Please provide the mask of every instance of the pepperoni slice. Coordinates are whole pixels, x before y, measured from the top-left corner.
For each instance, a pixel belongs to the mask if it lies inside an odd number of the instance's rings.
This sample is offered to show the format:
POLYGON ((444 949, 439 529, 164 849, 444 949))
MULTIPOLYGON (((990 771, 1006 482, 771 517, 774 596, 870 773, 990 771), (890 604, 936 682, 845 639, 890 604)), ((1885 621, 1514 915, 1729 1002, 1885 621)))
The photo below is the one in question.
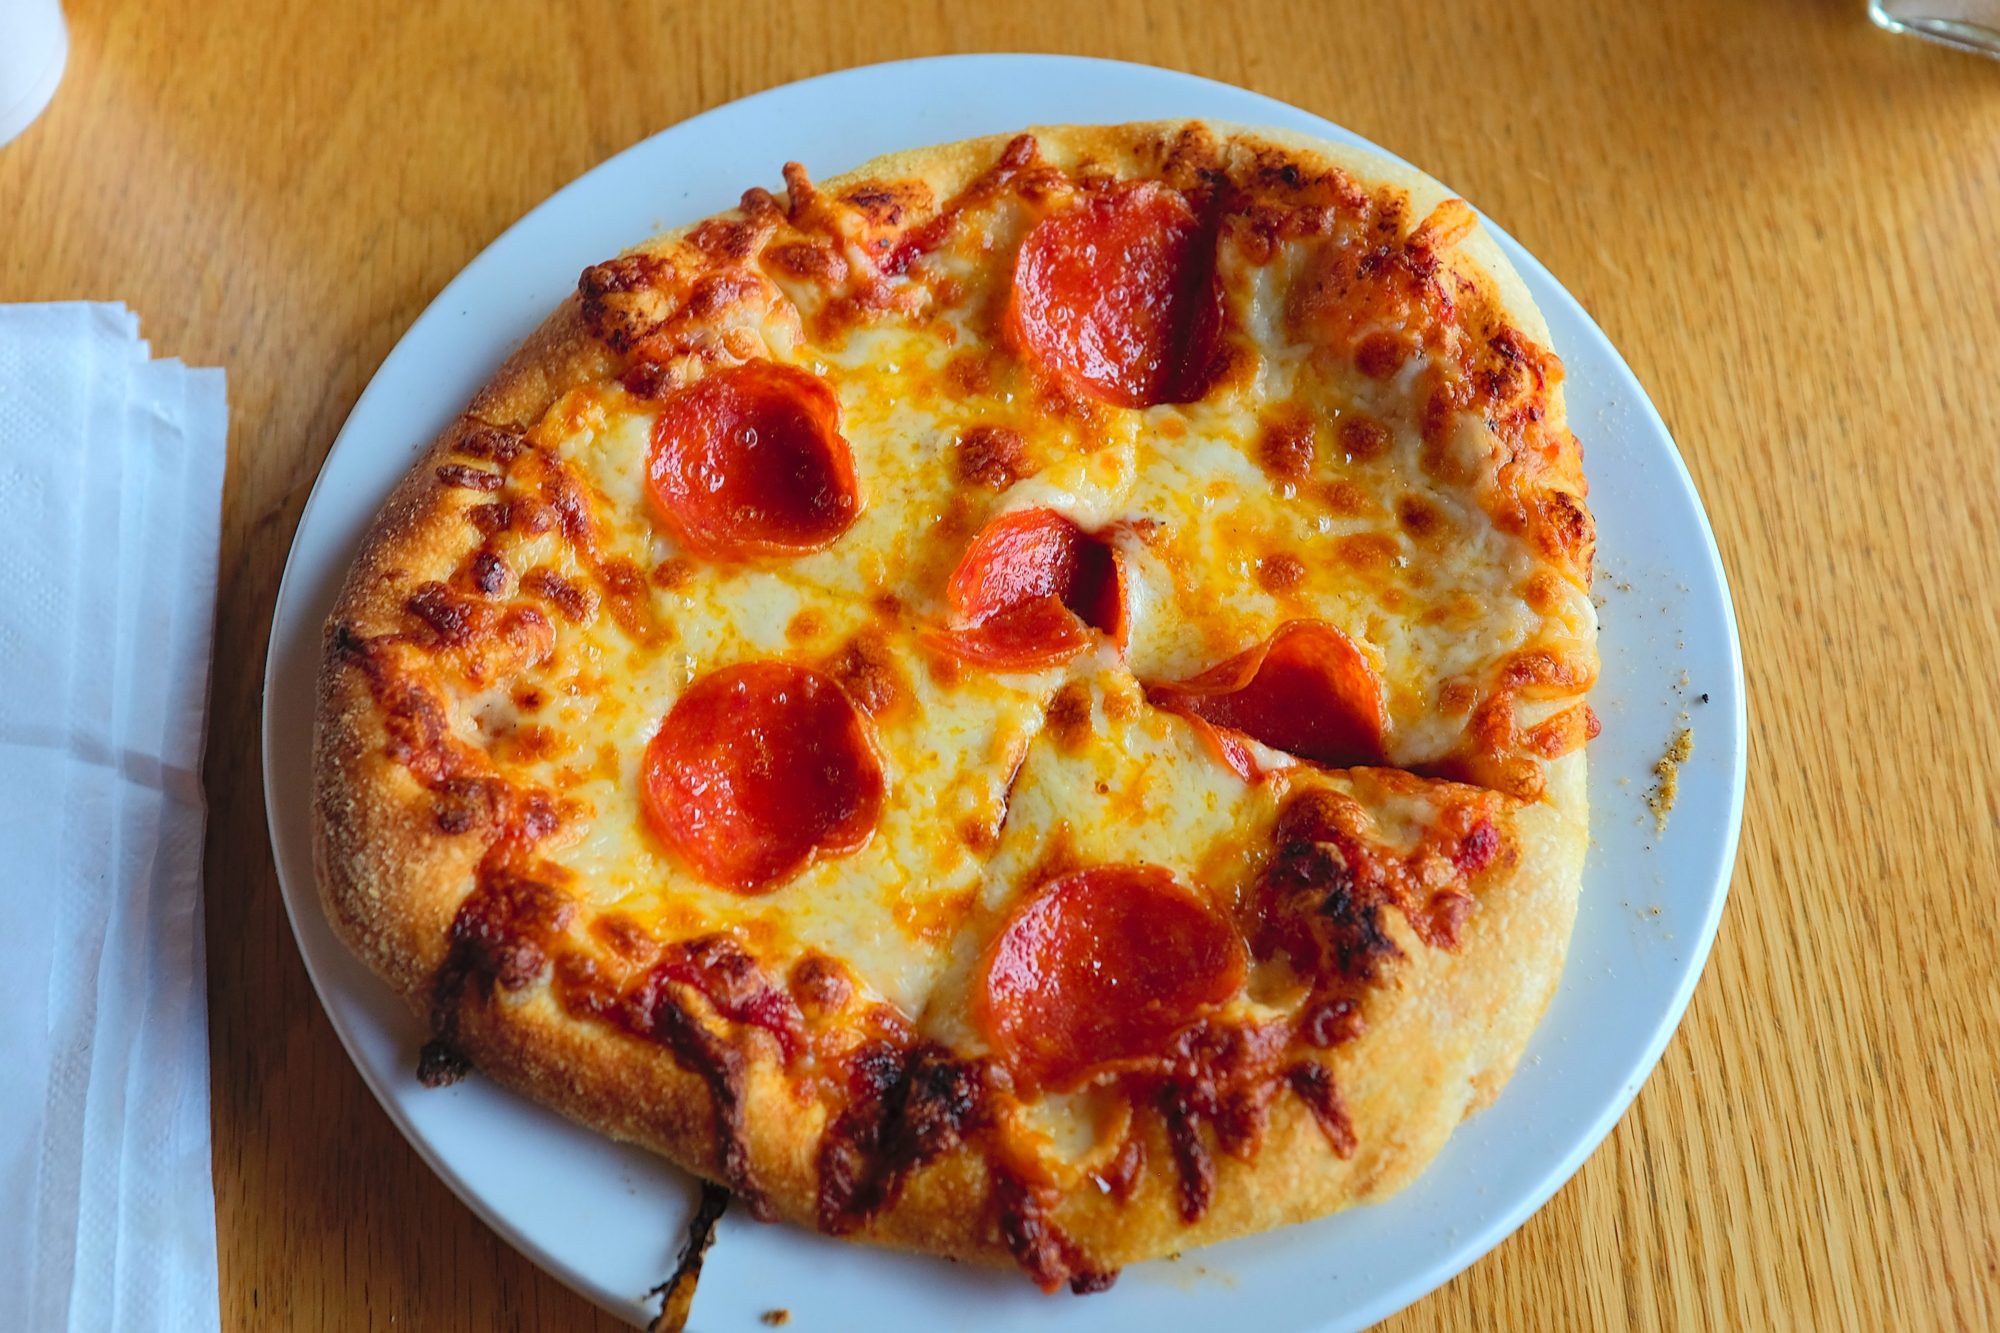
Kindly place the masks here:
POLYGON ((815 671, 789 663, 765 661, 726 667, 697 680, 676 702, 646 750, 643 771, 645 812, 653 829, 707 881, 748 894, 770 890, 821 858, 853 852, 867 841, 879 818, 885 787, 881 762, 861 713, 833 680, 815 671))
POLYGON ((1041 221, 1030 231, 1018 253, 1005 325, 1008 338, 1029 360, 1101 400, 1127 408, 1198 400, 1212 381, 1221 320, 1220 292, 1214 278, 1214 241, 1182 194, 1151 181, 1106 190, 1041 221))
POLYGON ((984 1034, 1024 1088, 1071 1088, 1108 1069, 1137 1067, 1164 1054, 1164 1043, 1178 1030, 1239 992, 1246 976, 1246 950, 1235 927, 1164 868, 1143 864, 1112 864, 1087 868, 1058 878, 1017 909, 987 954, 974 1014, 984 1034))
POLYGON ((859 514, 860 496, 849 446, 838 431, 839 405, 826 383, 802 370, 764 360, 715 370, 666 399, 654 427, 648 461, 648 490, 656 509, 683 545, 693 554, 712 559, 739 559, 769 555, 794 555, 827 547, 843 534, 859 514))
POLYGON ((1009 608, 973 626, 926 637, 951 656, 969 664, 1003 672, 1040 670, 1071 659, 1086 649, 1091 641, 1087 628, 1058 598, 1044 597, 1009 608))
POLYGON ((1381 762, 1384 726, 1382 687, 1365 655, 1344 633, 1321 620, 1295 620, 1282 625, 1267 640, 1183 683, 1151 687, 1149 701, 1205 723, 1204 733, 1221 758, 1247 780, 1256 776, 1256 765, 1241 736, 1322 765, 1342 767, 1381 762))
POLYGON ((991 521, 974 539, 948 581, 945 599, 959 627, 939 637, 940 646, 961 660, 1002 670, 1040 669, 1072 658, 1089 646, 1091 628, 1103 632, 1122 645, 1127 629, 1122 565, 1110 545, 1053 510, 1042 508, 1010 512, 991 521))

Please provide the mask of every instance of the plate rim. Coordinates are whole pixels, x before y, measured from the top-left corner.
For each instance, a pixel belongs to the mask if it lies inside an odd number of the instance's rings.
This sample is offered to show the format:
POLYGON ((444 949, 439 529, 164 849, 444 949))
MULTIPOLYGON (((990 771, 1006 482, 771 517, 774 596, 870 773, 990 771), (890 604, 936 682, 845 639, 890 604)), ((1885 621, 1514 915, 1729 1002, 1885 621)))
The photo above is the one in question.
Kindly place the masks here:
MULTIPOLYGON (((465 262, 413 319, 373 371, 321 460, 292 536, 271 613, 260 693, 259 746, 267 836, 289 928, 317 1000, 361 1079, 407 1143, 463 1204, 514 1249, 560 1282, 618 1318, 629 1319, 634 1306, 547 1252, 448 1161, 358 1050, 357 1011, 328 1002, 328 984, 301 931, 299 908, 320 911, 315 872, 307 865, 304 885, 295 887, 279 842, 280 797, 310 799, 310 792, 284 791, 275 780, 273 685, 283 678, 284 652, 297 641, 278 635, 288 607, 301 596, 300 540, 325 500, 330 465, 379 392, 393 363, 408 352, 414 333, 458 298, 472 273, 516 234, 623 160, 666 135, 698 130, 701 123, 753 104, 843 82, 892 78, 923 66, 1019 63, 1163 78, 1283 109, 1337 139, 1357 141, 1395 162, 1411 165, 1397 154, 1318 114, 1241 86, 1158 65, 1062 53, 982 52, 926 56, 840 68, 758 90, 657 129, 591 166, 526 210, 465 262)), ((1317 1328, 1363 1328, 1421 1299, 1475 1265, 1542 1208, 1601 1146, 1657 1067, 1705 973, 1737 869, 1748 774, 1748 699, 1740 629, 1733 595, 1711 521, 1678 444, 1642 383, 1602 327, 1543 263, 1475 205, 1495 240, 1531 285, 1546 315, 1551 293, 1634 388, 1640 424, 1666 442, 1672 482, 1687 502, 1702 538, 1701 565, 1719 601, 1731 701, 1730 779, 1722 836, 1713 842, 1707 899, 1678 983, 1617 1091, 1540 1180, 1474 1234, 1444 1247, 1408 1277, 1365 1293, 1357 1303, 1328 1314, 1317 1328)), ((1564 977, 1576 965, 1566 955, 1564 977)), ((1593 811, 1593 843, 1600 813, 1593 811)))

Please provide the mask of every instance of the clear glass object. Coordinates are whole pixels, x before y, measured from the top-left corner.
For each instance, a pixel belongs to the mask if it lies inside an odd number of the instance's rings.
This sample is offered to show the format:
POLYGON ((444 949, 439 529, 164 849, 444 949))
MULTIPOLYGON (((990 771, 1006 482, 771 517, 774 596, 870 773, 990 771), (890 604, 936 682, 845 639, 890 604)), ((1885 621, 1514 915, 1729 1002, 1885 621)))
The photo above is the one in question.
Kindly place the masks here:
POLYGON ((1885 30, 1917 36, 1959 49, 2000 58, 2000 0, 1869 0, 1868 9, 1871 19, 1885 30))

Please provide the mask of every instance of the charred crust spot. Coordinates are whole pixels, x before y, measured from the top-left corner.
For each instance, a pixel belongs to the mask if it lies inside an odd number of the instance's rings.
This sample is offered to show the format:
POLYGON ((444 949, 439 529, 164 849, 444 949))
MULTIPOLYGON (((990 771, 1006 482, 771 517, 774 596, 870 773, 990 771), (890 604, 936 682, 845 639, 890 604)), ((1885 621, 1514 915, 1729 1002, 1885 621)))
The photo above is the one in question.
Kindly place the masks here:
POLYGON ((699 225, 687 238, 690 246, 710 259, 740 262, 748 258, 755 250, 763 228, 757 221, 750 219, 713 218, 699 225))
POLYGON ((961 395, 971 396, 985 393, 991 389, 995 374, 994 355, 990 352, 967 351, 954 356, 945 364, 944 373, 947 383, 961 395))
POLYGON ((822 953, 815 951, 807 953, 794 963, 788 976, 788 987, 807 1019, 822 1019, 836 1015, 845 1010, 854 993, 854 985, 844 965, 822 953))
POLYGON ((1051 1218, 1049 1202, 1037 1190, 1007 1168, 996 1164, 988 1166, 1001 1239, 1018 1265, 1047 1293, 1067 1283, 1079 1295, 1105 1290, 1115 1281, 1117 1272, 1092 1266, 1074 1243, 1051 1218))
POLYGON ((1305 974, 1358 986, 1378 981, 1383 963, 1402 954, 1383 926, 1382 909, 1394 901, 1377 861, 1353 830, 1360 810, 1351 799, 1322 787, 1294 795, 1283 807, 1273 834, 1274 855, 1257 881, 1255 896, 1261 918, 1254 942, 1261 957, 1284 952, 1305 974))
POLYGON ((996 161, 996 165, 1002 168, 1016 170, 1035 164, 1039 157, 1039 144, 1032 134, 1023 133, 1015 136, 1005 145, 996 161))
POLYGON ((1119 1202, 1129 1202, 1135 1193, 1142 1176, 1147 1157, 1144 1140, 1136 1134, 1129 1134, 1110 1164, 1098 1177, 1105 1189, 1119 1202))
POLYGON ((826 629, 823 616, 811 607, 799 611, 788 621, 785 631, 786 638, 793 643, 807 643, 819 637, 826 629))
POLYGON ((873 227, 902 227, 912 212, 927 207, 930 201, 930 192, 921 182, 912 180, 892 182, 868 181, 858 184, 841 197, 840 201, 859 214, 873 227))
POLYGON ((697 281, 688 296, 685 313, 697 321, 712 321, 730 307, 742 303, 763 289, 763 283, 756 275, 745 272, 725 272, 707 275, 697 281))
POLYGON ((1288 1085, 1311 1112, 1337 1157, 1344 1159, 1351 1158, 1357 1146, 1356 1135, 1331 1071, 1316 1062, 1304 1061, 1292 1066, 1287 1075, 1288 1085))
POLYGON ((1580 706, 1564 710, 1549 717, 1529 731, 1523 739, 1527 748, 1544 759, 1553 760, 1582 747, 1589 738, 1588 721, 1584 709, 1580 706))
POLYGON ((1453 858, 1460 870, 1467 875, 1478 875, 1492 865, 1501 848, 1501 836, 1491 819, 1481 817, 1461 839, 1453 858))
POLYGON ((1566 490, 1548 490, 1542 497, 1537 509, 1541 521, 1538 533, 1543 551, 1553 558, 1581 562, 1594 543, 1594 527, 1591 517, 1580 499, 1566 490))
POLYGON ((983 1114, 987 1083, 983 1067, 955 1059, 942 1049, 919 1049, 908 1068, 902 1084, 902 1095, 886 1145, 891 1159, 907 1161, 914 1166, 929 1162, 958 1145, 966 1128, 976 1123, 983 1114))
POLYGON ((789 993, 769 980, 755 959, 731 936, 713 933, 675 944, 651 973, 647 984, 655 989, 671 984, 688 987, 702 997, 718 1018, 766 1033, 777 1045, 787 1064, 795 1058, 803 1043, 802 1015, 789 993))
POLYGON ((896 1203, 910 1175, 963 1143, 966 1133, 985 1125, 989 1081, 984 1064, 959 1060, 940 1047, 926 1046, 908 1052, 878 1041, 855 1053, 850 1072, 851 1102, 822 1139, 819 1154, 818 1221, 821 1229, 837 1236, 850 1233, 896 1203))
POLYGON ((509 793, 505 783, 494 777, 479 775, 463 775, 444 779, 433 791, 433 820, 439 831, 449 836, 458 836, 478 826, 487 826, 497 821, 506 810, 509 793))
POLYGON ((489 537, 505 530, 511 525, 512 509, 508 502, 501 501, 476 505, 464 510, 465 516, 472 526, 489 537))
POLYGON ((1178 1083, 1170 1083, 1161 1089, 1156 1102, 1176 1166, 1180 1193, 1180 1216, 1184 1222, 1191 1224, 1200 1220, 1210 1207, 1216 1178, 1214 1160, 1202 1136, 1200 1122, 1186 1088, 1178 1083))
POLYGON ((1000 826, 997 820, 975 816, 966 816, 960 823, 958 831, 961 843, 970 850, 981 855, 989 854, 997 849, 999 842, 1000 826))
POLYGON ((1086 742, 1091 732, 1092 706, 1089 688, 1080 681, 1071 681, 1064 684, 1050 699, 1045 710, 1047 728, 1059 746, 1066 751, 1075 752, 1086 742))
POLYGON ((554 649, 554 632, 546 616, 533 606, 509 606, 501 615, 498 622, 499 639, 510 647, 523 664, 537 664, 546 659, 554 649))
POLYGON ((1389 432, 1380 422, 1369 416, 1358 414, 1350 414, 1342 418, 1338 430, 1339 443, 1350 461, 1365 462, 1380 458, 1387 451, 1390 441, 1389 432))
POLYGON ((646 576, 635 562, 622 557, 615 557, 602 562, 597 571, 597 575, 607 594, 615 598, 629 600, 637 597, 645 590, 646 576))
POLYGON ((548 602, 569 622, 579 624, 587 622, 597 609, 598 595, 594 590, 569 579, 547 566, 538 566, 521 576, 520 590, 548 602))
POLYGON ((1420 428, 1421 437, 1426 447, 1422 461, 1439 475, 1455 476, 1458 469, 1449 466, 1443 448, 1450 440, 1455 421, 1462 404, 1458 393, 1452 387, 1441 385, 1432 389, 1425 399, 1420 428))
POLYGON ((852 637, 826 664, 825 669, 863 712, 878 718, 894 710, 899 701, 908 697, 911 689, 902 675, 894 654, 883 637, 876 632, 863 632, 852 637))
POLYGON ((693 578, 696 572, 695 563, 684 557, 675 556, 664 560, 654 567, 648 577, 654 586, 671 591, 685 587, 693 578))
POLYGON ((1383 960, 1400 956, 1400 950, 1383 926, 1383 903, 1372 899, 1348 874, 1334 874, 1324 883, 1325 895, 1317 910, 1328 924, 1335 974, 1364 984, 1376 980, 1383 960))
POLYGON ((739 207, 746 217, 760 226, 773 227, 783 218, 783 207, 770 191, 762 187, 750 187, 740 197, 739 207))
POLYGON ((1444 531, 1448 522, 1443 512, 1423 497, 1412 494, 1403 496, 1397 503, 1398 518, 1404 530, 1414 539, 1422 541, 1436 537, 1444 531))
POLYGON ((451 1044, 442 1040, 434 1039, 425 1043, 418 1054, 417 1077, 421 1085, 429 1090, 455 1085, 473 1071, 470 1061, 451 1044))
POLYGON ((1375 333, 1364 338, 1356 349, 1355 355, 1357 368, 1365 375, 1378 380, 1385 380, 1394 376, 1410 358, 1414 350, 1409 341, 1400 335, 1388 333, 1375 333))
POLYGON ((746 1138, 743 1100, 744 1061, 736 1046, 712 1032, 677 1001, 657 969, 643 986, 637 1000, 639 1028, 658 1042, 687 1070, 704 1081, 711 1095, 719 1171, 725 1182, 759 1221, 775 1220, 776 1210, 754 1179, 746 1138))
MULTIPOLYGON (((544 480, 544 494, 551 517, 561 528, 566 539, 581 552, 588 553, 595 549, 596 532, 588 499, 576 477, 565 469, 559 467, 549 471, 544 480)), ((532 527, 525 527, 527 531, 537 531, 532 527)))
POLYGON ((1282 552, 1260 559, 1256 564, 1256 578, 1259 586, 1267 591, 1275 593, 1287 591, 1296 587, 1303 582, 1306 572, 1306 567, 1300 557, 1282 552))
POLYGON ((978 425, 966 430, 953 444, 953 462, 955 477, 964 484, 983 486, 995 491, 1004 490, 1025 474, 1027 459, 1024 439, 1018 432, 1008 428, 990 425, 978 425))
POLYGON ((430 581, 420 585, 405 601, 404 609, 428 629, 436 642, 441 645, 456 645, 464 642, 471 636, 474 617, 469 604, 451 592, 444 582, 430 581))
POLYGON ((410 769, 421 781, 445 782, 458 767, 458 756, 450 741, 448 720, 443 702, 434 693, 418 684, 401 683, 383 699, 388 757, 410 769))
POLYGON ((598 915, 591 924, 591 933, 605 944, 614 954, 628 962, 649 961, 658 952, 658 944, 648 932, 630 917, 618 912, 606 912, 598 915))
POLYGON ((523 435, 518 432, 478 421, 471 425, 460 434, 453 444, 454 451, 463 455, 492 462, 504 468, 514 462, 528 446, 523 435))
POLYGON ((1521 331, 1510 325, 1503 324, 1488 338, 1488 345, 1496 355, 1511 363, 1520 363, 1528 361, 1539 354, 1521 331))
POLYGON ((1299 1034, 1308 1044, 1321 1049, 1328 1049, 1354 1040, 1367 1029, 1360 1001, 1352 996, 1325 996, 1314 1000, 1303 1012, 1299 1034))
POLYGON ((537 979, 548 965, 548 951, 555 937, 567 928, 575 909, 574 901, 561 889, 503 861, 482 866, 479 887, 462 903, 450 929, 448 954, 435 986, 437 1010, 445 1026, 434 1035, 448 1039, 458 1000, 470 985, 483 997, 494 984, 507 991, 518 991, 537 979))
POLYGON ((639 252, 585 268, 578 281, 582 321, 592 334, 621 354, 629 352, 657 323, 657 316, 665 311, 675 277, 672 261, 660 255, 639 252))
POLYGON ((443 464, 436 468, 436 476, 445 486, 481 492, 497 491, 504 483, 504 478, 501 474, 462 464, 443 464))
POLYGON ((468 568, 468 578, 473 587, 482 594, 489 596, 499 595, 505 590, 510 572, 503 558, 489 546, 483 546, 471 556, 468 568))
POLYGON ((1315 460, 1317 445, 1316 429, 1311 419, 1301 416, 1289 416, 1266 422, 1260 434, 1257 447, 1257 460, 1261 468, 1276 481, 1295 482, 1305 480, 1311 473, 1315 460))
POLYGON ((347 622, 338 622, 331 628, 331 651, 344 662, 353 665, 365 664, 372 655, 374 649, 369 640, 361 636, 347 622))
POLYGON ((1353 534, 1339 539, 1335 544, 1336 553, 1347 564, 1356 569, 1381 574, 1386 573, 1398 558, 1399 550, 1395 539, 1383 533, 1367 532, 1353 534))
POLYGON ((797 162, 786 162, 781 170, 787 189, 787 215, 789 220, 796 223, 809 216, 818 203, 818 194, 804 165, 797 162))
POLYGON ((1457 948, 1464 923, 1474 908, 1474 901, 1469 895, 1453 890, 1447 890, 1433 895, 1425 909, 1424 933, 1427 940, 1437 947, 1452 950, 1457 948))
POLYGON ((1574 662, 1546 649, 1531 649, 1514 653, 1502 668, 1499 679, 1502 691, 1523 693, 1532 697, 1538 694, 1558 694, 1583 687, 1588 681, 1588 672, 1574 662))
POLYGON ((1217 1146, 1237 1158, 1249 1159, 1262 1139, 1276 1085, 1272 1062, 1291 1038, 1284 1024, 1248 1026, 1202 1021, 1183 1029, 1169 1044, 1165 1056, 1171 1072, 1153 1099, 1163 1118, 1181 1184, 1183 1215, 1192 1221, 1205 1211, 1213 1190, 1214 1166, 1201 1133, 1202 1124, 1212 1126, 1217 1146))
POLYGON ((774 245, 763 251, 763 261, 769 266, 787 275, 830 287, 839 286, 848 277, 848 265, 845 259, 829 241, 791 241, 774 245))
POLYGON ((657 288, 665 285, 672 272, 671 263, 659 256, 647 252, 620 257, 587 267, 579 277, 578 292, 585 301, 598 300, 611 296, 657 288))
POLYGON ((1200 124, 1189 124, 1176 131, 1163 145, 1164 151, 1159 174, 1167 183, 1184 192, 1200 190, 1211 191, 1226 183, 1221 167, 1219 147, 1213 135, 1200 124))
POLYGON ((559 522, 559 515, 550 505, 537 501, 528 500, 513 505, 513 521, 518 530, 529 536, 537 536, 552 530, 559 522))
POLYGON ((629 395, 648 401, 660 398, 680 385, 681 377, 660 362, 644 357, 635 360, 619 378, 620 385, 629 395))
POLYGON ((1545 568, 1536 570, 1522 583, 1521 592, 1523 599, 1531 609, 1542 615, 1549 616, 1559 613, 1566 598, 1566 585, 1560 576, 1545 568))

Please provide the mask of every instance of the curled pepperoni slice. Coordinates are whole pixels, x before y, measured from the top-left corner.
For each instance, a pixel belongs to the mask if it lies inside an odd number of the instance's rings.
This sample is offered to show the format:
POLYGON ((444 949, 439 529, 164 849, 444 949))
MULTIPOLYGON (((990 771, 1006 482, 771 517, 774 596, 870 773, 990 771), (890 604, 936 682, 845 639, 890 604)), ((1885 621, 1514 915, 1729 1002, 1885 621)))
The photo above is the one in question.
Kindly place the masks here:
POLYGON ((991 521, 974 539, 948 581, 945 598, 958 627, 936 639, 942 648, 962 660, 1003 670, 1038 669, 1067 660, 1087 648, 1093 628, 1122 644, 1127 630, 1122 566, 1111 547, 1050 508, 1013 511, 991 521))
POLYGON ((1138 1067, 1162 1054, 1172 1034, 1239 992, 1245 979, 1246 950, 1236 927, 1162 867, 1142 864, 1099 865, 1059 877, 1017 909, 986 955, 974 1016, 988 1040, 1025 1087, 1069 1088, 1110 1069, 1138 1067))
POLYGON ((1017 259, 1005 325, 1008 338, 1032 362, 1111 404, 1135 407, 1199 400, 1212 378, 1221 320, 1220 292, 1214 278, 1214 241, 1182 194, 1156 183, 1143 181, 1099 193, 1038 223, 1024 240, 1017 259))
POLYGON ((1382 687, 1365 655, 1343 632, 1320 620, 1296 620, 1282 625, 1267 640, 1181 684, 1153 686, 1148 692, 1150 702, 1205 723, 1204 732, 1219 756, 1247 780, 1257 775, 1255 764, 1241 736, 1326 766, 1343 767, 1381 762, 1384 725, 1382 687))
POLYGON ((692 554, 718 560, 796 554, 825 548, 840 537, 859 515, 860 497, 849 446, 838 431, 839 403, 824 382, 801 370, 764 360, 714 371, 666 399, 654 427, 648 461, 648 490, 656 509, 680 541, 692 554))
POLYGON ((646 750, 643 769, 645 815, 657 833, 711 883, 751 894, 774 888, 820 858, 853 852, 867 841, 879 818, 884 792, 883 769, 863 716, 835 682, 814 670, 787 663, 766 660, 724 668, 701 678, 676 702, 646 750))

